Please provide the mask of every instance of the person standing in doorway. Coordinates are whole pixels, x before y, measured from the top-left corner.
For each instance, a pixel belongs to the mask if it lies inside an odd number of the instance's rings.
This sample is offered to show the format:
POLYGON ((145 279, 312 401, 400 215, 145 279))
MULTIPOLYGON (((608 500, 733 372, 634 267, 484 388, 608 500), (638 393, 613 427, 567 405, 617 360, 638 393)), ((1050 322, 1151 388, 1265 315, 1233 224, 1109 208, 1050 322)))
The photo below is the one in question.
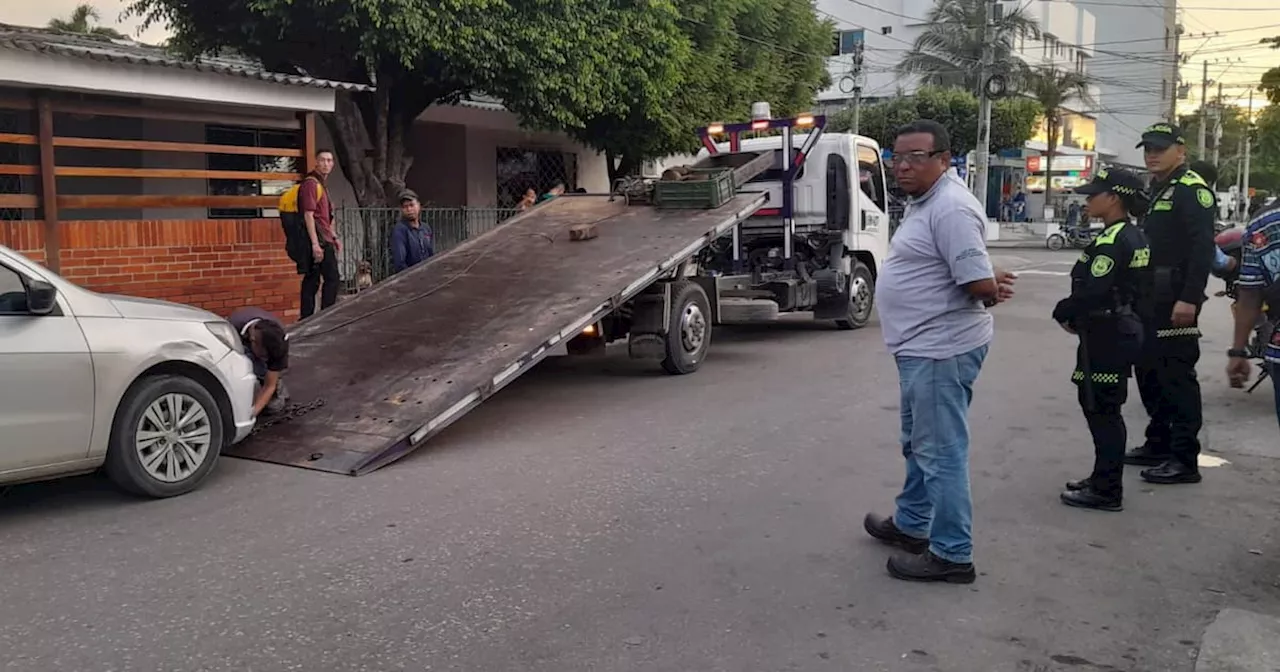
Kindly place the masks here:
POLYGON ((972 559, 972 506, 969 478, 969 429, 967 415, 975 384, 993 336, 993 320, 987 308, 1013 296, 1013 274, 994 270, 985 246, 986 212, 964 183, 950 171, 950 137, 944 126, 934 121, 922 120, 903 127, 895 137, 891 166, 898 185, 911 198, 877 282, 875 298, 887 347, 895 357, 900 379, 901 446, 906 463, 906 480, 891 517, 867 514, 863 527, 871 537, 909 551, 888 560, 888 573, 901 580, 970 583, 977 577, 972 559))
POLYGON ((400 196, 400 201, 402 217, 393 229, 391 243, 393 272, 398 273, 431 257, 434 253, 434 242, 431 228, 421 221, 421 206, 418 196, 414 191, 405 189, 400 196))
POLYGON ((1153 315, 1146 327, 1142 358, 1135 370, 1141 398, 1149 417, 1144 444, 1126 453, 1125 463, 1151 467, 1139 473, 1144 480, 1158 484, 1200 483, 1198 459, 1201 448, 1198 436, 1202 426, 1202 399, 1196 369, 1200 354, 1198 318, 1214 259, 1214 228, 1218 206, 1215 196, 1205 179, 1187 166, 1187 151, 1182 131, 1170 123, 1157 123, 1147 128, 1137 146, 1143 149, 1147 168, 1153 174, 1149 206, 1142 225, 1150 244, 1150 263, 1153 274, 1153 315))
POLYGON ((326 181, 335 166, 334 152, 323 148, 315 154, 315 167, 303 180, 298 192, 299 206, 311 244, 311 263, 303 275, 301 286, 300 317, 304 320, 316 312, 316 292, 321 294, 320 303, 321 311, 336 304, 340 281, 338 257, 342 249, 342 244, 336 233, 326 181))

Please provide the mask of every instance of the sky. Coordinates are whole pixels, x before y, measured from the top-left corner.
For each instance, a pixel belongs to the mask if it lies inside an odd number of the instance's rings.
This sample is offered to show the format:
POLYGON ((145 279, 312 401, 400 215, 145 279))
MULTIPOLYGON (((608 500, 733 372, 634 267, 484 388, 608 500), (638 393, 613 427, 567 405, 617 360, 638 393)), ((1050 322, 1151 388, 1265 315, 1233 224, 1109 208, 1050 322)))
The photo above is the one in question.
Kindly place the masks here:
MULTIPOLYGON (((1224 95, 1229 101, 1242 105, 1247 101, 1248 87, 1255 84, 1266 68, 1280 66, 1280 50, 1271 50, 1256 43, 1261 37, 1280 36, 1280 3, 1275 0, 1179 0, 1185 32, 1180 48, 1191 60, 1182 70, 1183 81, 1192 84, 1190 98, 1182 103, 1182 108, 1195 108, 1199 103, 1204 60, 1210 60, 1209 78, 1224 83, 1224 95)), ((0 23, 42 26, 51 18, 66 17, 85 0, 0 0, 0 23)), ((159 25, 139 34, 139 20, 120 21, 120 17, 127 5, 126 0, 88 0, 99 11, 101 22, 143 42, 159 42, 167 36, 166 30, 159 25)), ((1160 0, 1080 0, 1080 6, 1121 2, 1155 6, 1160 0)))

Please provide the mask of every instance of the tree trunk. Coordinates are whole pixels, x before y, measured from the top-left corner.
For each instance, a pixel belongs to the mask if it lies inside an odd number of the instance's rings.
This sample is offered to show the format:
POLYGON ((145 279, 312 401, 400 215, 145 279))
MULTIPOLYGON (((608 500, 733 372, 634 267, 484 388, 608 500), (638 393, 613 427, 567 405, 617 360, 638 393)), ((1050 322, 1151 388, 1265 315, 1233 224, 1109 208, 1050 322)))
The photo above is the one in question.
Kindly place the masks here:
POLYGON ((408 146, 414 120, 421 111, 394 104, 389 94, 381 89, 373 93, 337 92, 335 113, 323 116, 334 143, 334 150, 346 177, 353 189, 359 207, 388 207, 396 205, 399 193, 405 188, 405 179, 414 161, 408 146), (360 101, 359 96, 369 97, 360 101))
MULTIPOLYGON (((1053 206, 1053 185, 1052 180, 1053 174, 1052 169, 1054 154, 1056 150, 1058 141, 1058 116, 1056 110, 1048 115, 1047 123, 1046 146, 1047 150, 1046 154, 1045 171, 1046 178, 1045 185, 1045 207, 1053 206)), ((1056 221, 1058 214, 1055 207, 1054 213, 1056 221)))
POLYGON ((612 150, 606 150, 606 160, 610 185, 612 185, 619 179, 625 177, 639 174, 643 163, 625 155, 619 156, 615 154, 612 150))

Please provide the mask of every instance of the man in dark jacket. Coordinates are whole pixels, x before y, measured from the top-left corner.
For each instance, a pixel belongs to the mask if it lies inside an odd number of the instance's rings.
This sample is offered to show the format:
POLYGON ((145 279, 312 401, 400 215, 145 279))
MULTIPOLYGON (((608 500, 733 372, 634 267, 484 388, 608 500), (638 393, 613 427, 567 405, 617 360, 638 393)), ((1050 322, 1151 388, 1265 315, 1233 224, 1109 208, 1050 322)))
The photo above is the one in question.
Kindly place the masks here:
POLYGON ((434 239, 430 227, 421 222, 421 205, 416 193, 411 190, 406 190, 401 193, 400 200, 402 216, 392 232, 391 246, 393 267, 393 272, 398 273, 431 257, 434 253, 434 239))

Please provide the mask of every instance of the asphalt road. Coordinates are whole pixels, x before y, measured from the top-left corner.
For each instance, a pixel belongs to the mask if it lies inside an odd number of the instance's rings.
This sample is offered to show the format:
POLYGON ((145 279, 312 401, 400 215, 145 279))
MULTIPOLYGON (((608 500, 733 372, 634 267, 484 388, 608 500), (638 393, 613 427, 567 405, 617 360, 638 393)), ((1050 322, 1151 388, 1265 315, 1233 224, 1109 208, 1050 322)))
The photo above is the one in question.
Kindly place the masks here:
POLYGON ((1204 380, 1209 451, 1224 460, 1197 486, 1147 487, 1130 473, 1124 514, 1069 510, 1056 500, 1062 482, 1086 474, 1091 464, 1087 434, 1069 380, 1073 343, 1046 316, 1063 291, 1073 254, 999 249, 996 261, 1024 270, 1015 302, 997 308, 997 340, 978 385, 972 414, 977 582, 971 586, 903 584, 885 575, 886 549, 864 537, 860 520, 869 509, 888 513, 903 473, 897 438, 897 382, 876 327, 847 333, 806 320, 717 332, 711 358, 694 377, 667 377, 615 354, 604 360, 560 360, 544 364, 435 440, 431 448, 359 479, 227 459, 202 491, 167 502, 132 501, 93 478, 15 488, 0 499, 0 664, 12 671, 372 670, 773 672, 782 670, 1001 672, 1122 670, 1160 672, 1191 670, 1200 633, 1222 606, 1280 613, 1276 522, 1280 448, 1267 387, 1250 396, 1226 388, 1222 367, 1228 326, 1226 300, 1215 300, 1206 313, 1204 380))

